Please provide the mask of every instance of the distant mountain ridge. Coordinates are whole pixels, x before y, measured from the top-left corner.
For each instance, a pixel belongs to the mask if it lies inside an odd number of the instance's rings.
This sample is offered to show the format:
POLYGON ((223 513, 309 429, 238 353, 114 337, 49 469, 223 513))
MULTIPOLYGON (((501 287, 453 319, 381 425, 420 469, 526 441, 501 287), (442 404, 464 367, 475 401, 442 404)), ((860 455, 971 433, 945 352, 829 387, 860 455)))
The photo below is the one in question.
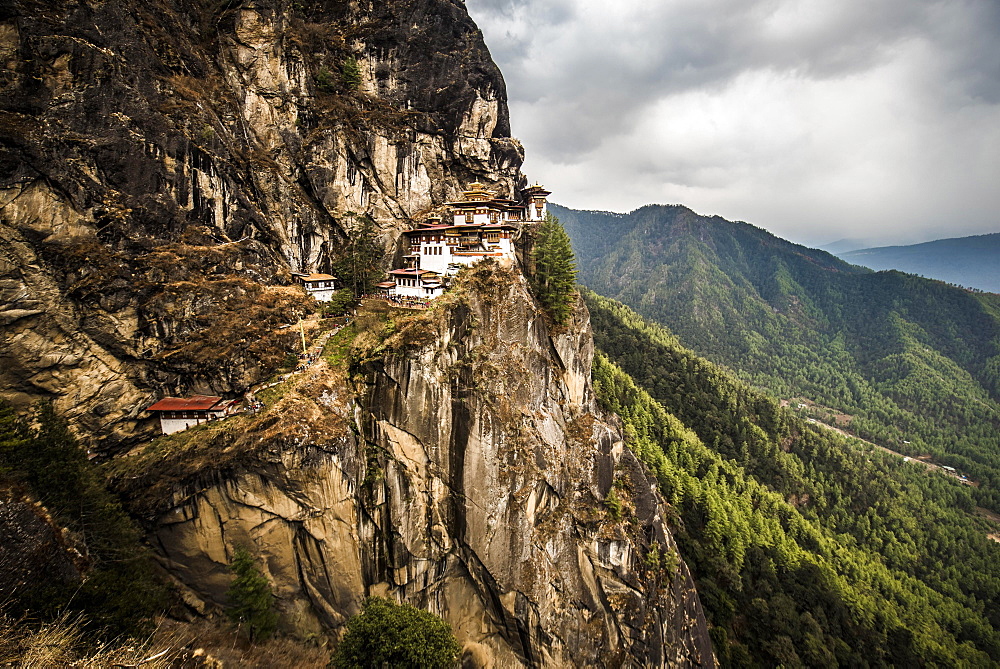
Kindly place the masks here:
POLYGON ((1000 232, 967 237, 943 239, 912 245, 869 248, 835 253, 843 260, 875 270, 893 269, 1000 294, 1000 232))
POLYGON ((781 398, 805 398, 844 413, 854 433, 912 455, 929 454, 982 482, 976 493, 982 506, 1000 507, 1000 296, 973 292, 896 271, 876 272, 848 263, 828 253, 789 242, 752 225, 699 215, 683 206, 646 206, 628 214, 574 211, 554 204, 550 210, 562 220, 577 253, 580 282, 598 293, 625 303, 644 317, 669 327, 686 347, 737 372, 740 377, 781 398))

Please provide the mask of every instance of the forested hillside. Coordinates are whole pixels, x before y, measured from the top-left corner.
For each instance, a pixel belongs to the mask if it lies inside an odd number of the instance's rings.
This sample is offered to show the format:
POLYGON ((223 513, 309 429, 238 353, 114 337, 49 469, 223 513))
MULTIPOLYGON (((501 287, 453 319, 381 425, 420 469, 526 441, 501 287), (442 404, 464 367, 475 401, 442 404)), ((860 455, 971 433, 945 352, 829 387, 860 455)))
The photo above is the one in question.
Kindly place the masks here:
POLYGON ((976 293, 898 272, 874 272, 848 264, 827 253, 792 244, 751 225, 701 216, 681 206, 647 206, 629 214, 575 211, 553 206, 573 241, 578 259, 580 282, 601 294, 624 302, 645 317, 670 328, 684 344, 713 361, 731 367, 742 379, 796 405, 802 404, 860 436, 909 455, 927 455, 966 474, 980 485, 973 493, 984 507, 1000 508, 1000 296, 976 293))
POLYGON ((974 513, 973 491, 954 480, 825 429, 813 426, 725 370, 695 355, 664 329, 646 322, 625 306, 586 291, 598 352, 594 369, 595 389, 607 408, 622 416, 631 446, 654 471, 661 490, 676 514, 673 521, 681 553, 694 572, 699 594, 712 623, 716 653, 726 666, 922 666, 992 666, 1000 659, 1000 545, 987 539, 988 525, 974 513))
POLYGON ((938 240, 912 245, 868 248, 837 253, 839 257, 849 262, 876 270, 894 269, 994 293, 1000 293, 1000 233, 938 240))

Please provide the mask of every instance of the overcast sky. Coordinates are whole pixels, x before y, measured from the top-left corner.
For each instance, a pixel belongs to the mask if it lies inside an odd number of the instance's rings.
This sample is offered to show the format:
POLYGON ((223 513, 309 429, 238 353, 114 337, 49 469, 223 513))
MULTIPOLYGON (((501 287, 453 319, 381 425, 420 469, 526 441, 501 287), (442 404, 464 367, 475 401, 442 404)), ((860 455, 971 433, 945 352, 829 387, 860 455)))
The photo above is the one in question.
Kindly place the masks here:
POLYGON ((513 132, 526 146, 525 174, 554 190, 552 200, 573 208, 629 211, 647 203, 681 203, 701 213, 748 221, 793 241, 819 246, 847 236, 885 245, 1000 231, 1000 0, 600 0, 466 0, 507 83, 513 132))

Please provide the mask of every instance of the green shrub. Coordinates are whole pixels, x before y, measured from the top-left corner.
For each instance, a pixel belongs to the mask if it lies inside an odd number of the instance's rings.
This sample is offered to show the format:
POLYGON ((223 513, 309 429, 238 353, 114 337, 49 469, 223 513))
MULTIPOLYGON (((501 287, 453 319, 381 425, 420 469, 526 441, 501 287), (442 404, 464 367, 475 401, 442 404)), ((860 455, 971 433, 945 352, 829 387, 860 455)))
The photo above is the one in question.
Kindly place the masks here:
POLYGON ((333 665, 342 669, 358 669, 366 667, 380 667, 432 669, 450 667, 456 663, 460 647, 449 625, 439 617, 406 604, 400 605, 376 596, 365 601, 363 611, 348 622, 346 633, 337 649, 333 665))
POLYGON ((605 499, 605 505, 611 515, 615 520, 619 520, 622 518, 623 510, 622 504, 614 487, 612 487, 609 491, 605 499))
POLYGON ((320 67, 316 73, 315 80, 317 88, 320 92, 327 93, 332 93, 336 91, 337 86, 332 72, 327 67, 320 67))
POLYGON ((361 83, 361 71, 357 59, 350 55, 342 64, 341 74, 344 85, 350 90, 358 90, 361 83))
POLYGON ((254 641, 264 641, 276 631, 278 620, 277 613, 273 610, 274 598, 269 582, 256 566, 254 558, 245 547, 236 547, 229 567, 236 576, 227 593, 230 605, 226 615, 254 641))
POLYGON ((332 316, 341 316, 347 313, 351 309, 356 307, 360 302, 354 295, 352 290, 344 288, 334 292, 330 301, 320 307, 321 314, 332 316))

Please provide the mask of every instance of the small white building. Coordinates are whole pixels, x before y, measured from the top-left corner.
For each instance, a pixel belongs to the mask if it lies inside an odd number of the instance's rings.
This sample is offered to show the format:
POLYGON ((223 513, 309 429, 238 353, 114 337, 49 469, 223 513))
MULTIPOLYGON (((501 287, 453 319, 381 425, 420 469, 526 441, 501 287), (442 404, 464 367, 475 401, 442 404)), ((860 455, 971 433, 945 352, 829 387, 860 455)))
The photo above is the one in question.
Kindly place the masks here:
POLYGON ((160 420, 161 429, 164 434, 171 434, 203 423, 221 419, 236 413, 240 403, 239 399, 225 400, 217 396, 205 396, 197 395, 187 398, 167 397, 149 406, 146 410, 157 414, 160 420))
POLYGON ((391 270, 390 274, 391 280, 379 285, 381 286, 390 283, 396 284, 391 288, 390 296, 421 300, 434 299, 442 294, 445 286, 442 281, 441 274, 430 270, 413 268, 391 270))
POLYGON ((307 275, 303 274, 297 275, 298 280, 302 283, 308 293, 318 301, 324 302, 332 300, 333 294, 337 288, 336 284, 337 278, 329 274, 317 273, 307 275))

